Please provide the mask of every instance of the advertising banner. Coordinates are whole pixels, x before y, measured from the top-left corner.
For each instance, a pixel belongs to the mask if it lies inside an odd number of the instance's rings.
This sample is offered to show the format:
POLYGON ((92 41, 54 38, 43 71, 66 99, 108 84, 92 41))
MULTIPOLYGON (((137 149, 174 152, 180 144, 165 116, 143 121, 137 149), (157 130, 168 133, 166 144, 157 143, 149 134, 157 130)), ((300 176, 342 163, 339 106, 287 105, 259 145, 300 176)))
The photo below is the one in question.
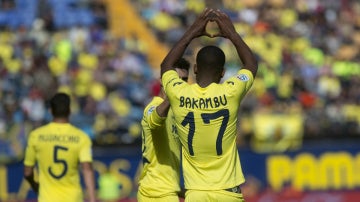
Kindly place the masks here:
MULTIPOLYGON (((239 149, 242 166, 246 178, 246 182, 242 187, 243 193, 248 202, 263 201, 320 201, 355 202, 360 196, 360 148, 356 142, 336 144, 322 142, 324 143, 308 144, 304 145, 301 150, 281 153, 256 153, 250 149, 239 149)), ((142 166, 141 157, 141 147, 120 147, 118 148, 108 148, 94 149, 94 168, 96 172, 96 181, 102 175, 106 173, 111 173, 113 177, 119 181, 121 192, 121 198, 127 199, 136 197, 138 176, 142 166)), ((22 161, 5 165, 0 165, 0 201, 36 199, 36 195, 33 193, 28 184, 23 178, 23 168, 22 161)))

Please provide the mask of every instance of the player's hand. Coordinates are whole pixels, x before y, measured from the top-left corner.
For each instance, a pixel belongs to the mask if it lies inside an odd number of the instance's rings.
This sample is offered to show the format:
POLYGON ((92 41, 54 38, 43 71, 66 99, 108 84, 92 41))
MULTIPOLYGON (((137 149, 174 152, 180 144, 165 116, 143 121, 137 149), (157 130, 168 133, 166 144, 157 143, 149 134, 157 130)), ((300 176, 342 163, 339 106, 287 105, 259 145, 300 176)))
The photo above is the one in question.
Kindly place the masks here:
POLYGON ((237 33, 233 24, 229 16, 223 12, 219 10, 214 10, 212 13, 216 16, 211 19, 214 20, 216 22, 219 28, 220 32, 212 36, 215 37, 219 37, 230 38, 233 34, 237 34, 237 33))
POLYGON ((38 195, 39 193, 39 183, 33 183, 31 186, 34 192, 38 195))
POLYGON ((189 34, 194 38, 205 36, 211 37, 213 36, 206 31, 206 26, 208 22, 208 21, 213 19, 213 14, 212 14, 214 10, 209 8, 206 8, 197 18, 188 30, 189 34))

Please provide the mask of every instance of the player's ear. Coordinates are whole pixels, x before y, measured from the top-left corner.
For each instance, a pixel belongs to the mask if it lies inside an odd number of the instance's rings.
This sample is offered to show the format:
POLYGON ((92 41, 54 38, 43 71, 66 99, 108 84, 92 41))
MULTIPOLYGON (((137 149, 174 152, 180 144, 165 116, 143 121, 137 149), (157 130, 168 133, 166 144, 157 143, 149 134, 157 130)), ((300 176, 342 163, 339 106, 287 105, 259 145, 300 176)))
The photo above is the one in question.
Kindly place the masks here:
POLYGON ((221 74, 221 79, 224 75, 225 73, 225 69, 224 67, 221 74))
POLYGON ((53 116, 53 112, 50 106, 48 109, 48 111, 51 115, 52 116, 53 116))
POLYGON ((197 74, 197 64, 194 64, 194 69, 193 67, 194 71, 194 74, 197 74))

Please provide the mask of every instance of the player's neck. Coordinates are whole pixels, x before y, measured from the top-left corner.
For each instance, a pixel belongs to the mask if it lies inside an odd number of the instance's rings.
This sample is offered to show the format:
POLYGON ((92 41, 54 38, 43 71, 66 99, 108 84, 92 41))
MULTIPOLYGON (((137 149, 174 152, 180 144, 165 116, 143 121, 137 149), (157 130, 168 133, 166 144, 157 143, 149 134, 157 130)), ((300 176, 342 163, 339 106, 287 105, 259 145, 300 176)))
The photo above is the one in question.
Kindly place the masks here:
POLYGON ((69 118, 53 118, 53 121, 51 122, 58 123, 69 123, 69 118))
POLYGON ((218 79, 210 77, 205 77, 207 78, 198 78, 197 77, 196 82, 200 87, 204 88, 208 86, 212 83, 218 83, 221 81, 218 79))

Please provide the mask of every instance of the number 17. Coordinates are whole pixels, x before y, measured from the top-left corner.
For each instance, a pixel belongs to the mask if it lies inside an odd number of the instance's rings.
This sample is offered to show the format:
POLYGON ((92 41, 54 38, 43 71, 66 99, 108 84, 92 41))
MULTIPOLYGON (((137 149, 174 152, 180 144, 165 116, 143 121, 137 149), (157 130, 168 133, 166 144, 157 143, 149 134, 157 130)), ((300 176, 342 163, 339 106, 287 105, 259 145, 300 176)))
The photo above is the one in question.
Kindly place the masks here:
MULTIPOLYGON (((202 119, 205 124, 210 124, 210 120, 212 120, 216 119, 220 117, 223 117, 221 125, 219 129, 216 141, 216 147, 217 155, 221 155, 222 153, 222 140, 229 118, 229 110, 227 109, 223 109, 213 113, 201 113, 201 115, 202 119)), ((195 132, 195 128, 194 114, 193 112, 189 112, 185 117, 181 124, 184 127, 189 124, 188 139, 188 146, 189 152, 191 156, 194 156, 193 146, 192 144, 195 132)))

